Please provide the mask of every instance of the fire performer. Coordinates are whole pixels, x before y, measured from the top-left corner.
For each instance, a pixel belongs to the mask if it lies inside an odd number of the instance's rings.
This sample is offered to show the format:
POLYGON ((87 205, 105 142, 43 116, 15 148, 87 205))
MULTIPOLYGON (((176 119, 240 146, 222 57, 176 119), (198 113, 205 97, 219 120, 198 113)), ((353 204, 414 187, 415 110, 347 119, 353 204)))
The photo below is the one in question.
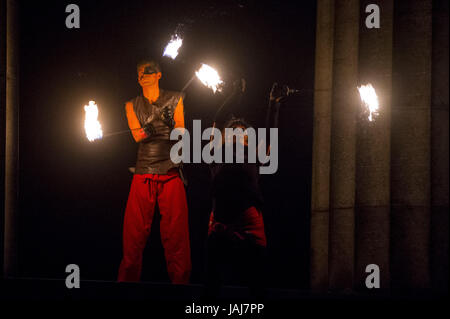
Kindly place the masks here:
POLYGON ((160 224, 161 239, 165 254, 167 269, 171 282, 175 284, 188 284, 191 268, 190 245, 188 225, 188 211, 185 191, 183 182, 180 176, 180 167, 172 162, 170 158, 170 150, 174 142, 169 139, 172 128, 184 128, 183 93, 167 91, 159 88, 159 80, 162 75, 160 67, 155 61, 148 60, 137 64, 138 80, 143 94, 126 103, 126 113, 128 124, 134 139, 139 145, 136 166, 131 186, 125 213, 123 231, 123 258, 119 267, 118 281, 139 281, 141 275, 143 251, 150 232, 156 204, 158 205, 161 217, 160 224))
MULTIPOLYGON (((251 126, 244 119, 232 117, 222 128, 222 147, 226 139, 225 128, 241 129, 245 134, 237 134, 230 143, 242 143, 244 148, 244 159, 243 163, 216 163, 210 164, 212 180, 213 210, 210 216, 207 249, 207 289, 206 293, 208 297, 216 297, 219 291, 222 280, 232 281, 237 279, 238 283, 242 283, 248 285, 256 296, 260 297, 264 296, 264 278, 266 251, 266 238, 262 213, 263 200, 259 186, 259 163, 249 163, 247 158, 248 150, 248 137, 244 131, 251 126), (230 274, 229 269, 234 269, 230 274)), ((272 88, 266 119, 266 127, 278 127, 278 117, 281 97, 275 96, 276 92, 272 88)), ((269 144, 266 152, 271 152, 269 144)))

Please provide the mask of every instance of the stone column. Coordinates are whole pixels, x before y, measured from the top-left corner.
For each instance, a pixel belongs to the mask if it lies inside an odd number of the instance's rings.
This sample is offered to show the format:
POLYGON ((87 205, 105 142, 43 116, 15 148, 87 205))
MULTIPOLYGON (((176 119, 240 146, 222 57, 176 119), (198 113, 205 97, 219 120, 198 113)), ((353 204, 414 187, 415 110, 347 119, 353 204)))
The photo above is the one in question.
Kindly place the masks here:
POLYGON ((431 75, 431 63, 432 45, 431 21, 432 5, 431 0, 395 0, 394 23, 393 80, 393 96, 391 129, 392 133, 391 146, 391 279, 392 288, 425 288, 429 286, 430 207, 430 137, 431 75))
MULTIPOLYGON (((6 107, 6 0, 0 0, 0 121, 1 125, 0 134, 0 183, 1 183, 0 188, 2 191, 0 195, 0 204, 2 208, 0 212, 0 265, 4 266, 4 222, 5 214, 4 216, 5 194, 4 190, 5 188, 5 141, 6 107)), ((3 270, 0 273, 0 278, 3 277, 3 270)))
POLYGON ((18 46, 18 33, 17 8, 18 4, 13 0, 6 0, 6 14, 7 12, 6 23, 7 27, 6 44, 6 128, 5 151, 5 198, 4 239, 4 276, 13 276, 17 275, 17 266, 18 244, 17 230, 18 226, 18 110, 19 106, 18 102, 19 98, 18 91, 18 57, 19 53, 18 46))
POLYGON ((393 0, 361 0, 361 15, 359 47, 359 84, 372 83, 378 95, 380 107, 379 115, 371 123, 366 117, 358 116, 357 133, 356 172, 356 242, 355 287, 366 290, 365 280, 368 275, 365 271, 367 265, 372 264, 378 265, 380 270, 381 288, 389 288, 389 239, 390 217, 390 129, 392 85, 392 46, 393 0), (365 8, 370 4, 375 4, 379 6, 381 14, 380 28, 367 29, 365 22, 366 16, 365 8))
POLYGON ((432 30, 433 34, 432 47, 432 70, 431 129, 431 225, 431 269, 433 288, 448 291, 449 241, 449 52, 448 48, 449 34, 449 0, 434 0, 433 5, 433 21, 432 30))
POLYGON ((355 169, 356 111, 359 104, 358 92, 356 88, 358 83, 358 46, 359 24, 359 0, 335 0, 335 9, 334 51, 333 64, 333 79, 331 141, 330 202, 331 209, 330 216, 329 284, 331 289, 336 290, 352 289, 353 285, 354 263, 354 233, 355 169))
POLYGON ((322 291, 328 289, 328 253, 329 211, 330 181, 330 157, 332 82, 333 47, 334 27, 334 0, 318 0, 317 7, 315 66, 314 112, 313 135, 312 187, 311 224, 311 257, 310 261, 311 277, 310 285, 313 291, 322 291))

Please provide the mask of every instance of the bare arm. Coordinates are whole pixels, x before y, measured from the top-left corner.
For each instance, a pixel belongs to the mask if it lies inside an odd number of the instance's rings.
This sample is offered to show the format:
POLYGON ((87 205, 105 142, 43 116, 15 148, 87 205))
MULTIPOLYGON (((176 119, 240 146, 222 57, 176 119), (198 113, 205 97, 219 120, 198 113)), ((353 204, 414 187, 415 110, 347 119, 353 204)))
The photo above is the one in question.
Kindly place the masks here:
POLYGON ((134 111, 132 102, 127 102, 125 106, 126 114, 128 122, 128 125, 131 131, 133 137, 136 142, 138 142, 142 141, 145 137, 145 133, 144 133, 139 121, 134 111))
POLYGON ((174 128, 177 128, 183 131, 181 132, 184 133, 185 124, 184 117, 184 109, 183 100, 181 97, 175 109, 174 114, 174 118, 175 124, 174 128))

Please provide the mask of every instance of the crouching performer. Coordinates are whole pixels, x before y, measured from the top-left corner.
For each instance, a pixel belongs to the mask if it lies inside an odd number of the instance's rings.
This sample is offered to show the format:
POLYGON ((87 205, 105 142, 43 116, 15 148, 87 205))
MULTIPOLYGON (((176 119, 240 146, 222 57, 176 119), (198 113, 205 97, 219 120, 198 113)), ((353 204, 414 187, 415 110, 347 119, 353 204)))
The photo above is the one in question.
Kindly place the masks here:
MULTIPOLYGON (((210 163, 212 182, 213 209, 210 217, 208 233, 207 252, 206 298, 217 298, 220 292, 220 286, 224 283, 248 286, 255 297, 259 298, 264 297, 265 291, 264 287, 266 256, 266 238, 262 210, 263 201, 259 185, 259 169, 260 163, 248 163, 248 136, 244 131, 251 127, 243 118, 232 118, 225 123, 222 129, 222 149, 225 149, 226 140, 235 148, 239 142, 244 149, 244 161, 238 162, 236 158, 237 153, 233 152, 234 163, 210 163), (226 128, 241 129, 244 134, 236 133, 232 136, 228 136, 225 132, 226 128)), ((280 102, 271 96, 266 121, 266 127, 277 127, 280 102)), ((271 152, 269 144, 265 152, 271 152)))

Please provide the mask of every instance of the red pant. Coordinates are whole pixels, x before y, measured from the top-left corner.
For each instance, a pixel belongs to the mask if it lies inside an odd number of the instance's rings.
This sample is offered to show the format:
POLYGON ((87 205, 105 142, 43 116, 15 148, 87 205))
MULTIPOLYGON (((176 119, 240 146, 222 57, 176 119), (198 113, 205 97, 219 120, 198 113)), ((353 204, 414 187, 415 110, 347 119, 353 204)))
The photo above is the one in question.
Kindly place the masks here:
POLYGON ((246 239, 249 235, 254 239, 255 243, 261 246, 266 247, 266 238, 264 228, 264 224, 262 214, 257 208, 252 206, 245 210, 233 224, 224 224, 216 221, 214 217, 213 211, 210 216, 208 235, 211 235, 212 232, 223 232, 230 236, 230 238, 241 239, 246 239))
POLYGON ((158 203, 161 216, 160 227, 161 239, 165 254, 168 274, 173 284, 187 284, 189 280, 191 265, 188 220, 188 210, 184 185, 176 171, 171 171, 167 175, 147 174, 135 174, 132 182, 125 213, 123 232, 123 258, 119 267, 118 281, 139 281, 141 275, 143 251, 150 233, 156 203, 158 203))

